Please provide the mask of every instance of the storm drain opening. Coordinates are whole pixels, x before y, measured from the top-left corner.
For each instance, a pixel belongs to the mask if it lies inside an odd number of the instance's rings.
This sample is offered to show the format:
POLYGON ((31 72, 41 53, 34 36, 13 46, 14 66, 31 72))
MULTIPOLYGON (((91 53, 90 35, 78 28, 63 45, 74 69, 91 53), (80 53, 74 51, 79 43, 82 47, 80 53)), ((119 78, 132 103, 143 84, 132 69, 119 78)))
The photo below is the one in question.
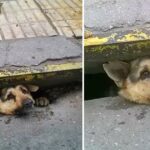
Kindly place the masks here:
MULTIPOLYGON (((14 115, 0 115, 1 134, 4 135, 2 139, 5 138, 8 142, 4 145, 9 145, 11 148, 20 146, 20 144, 23 145, 24 149, 39 149, 39 145, 41 145, 40 150, 44 147, 47 149, 69 149, 77 149, 81 149, 82 133, 82 83, 77 80, 70 81, 63 83, 53 84, 53 86, 49 80, 42 81, 42 85, 38 83, 39 80, 33 84, 39 86, 39 90, 31 95, 35 99, 39 97, 46 97, 49 101, 49 105, 42 107, 34 107, 22 113, 14 115), (57 144, 53 144, 57 141, 61 141, 57 144), (77 138, 79 140, 74 140, 77 138), (42 86, 47 85, 49 86, 42 86)), ((28 85, 30 83, 26 83, 22 80, 19 84, 28 85)), ((12 86, 11 81, 10 84, 4 87, 8 87, 12 86)), ((13 86, 17 86, 14 82, 13 86)))
POLYGON ((116 96, 117 94, 118 89, 114 82, 104 73, 98 73, 96 74, 86 74, 85 77, 85 100, 91 100, 93 99, 106 97, 111 96, 116 96))
MULTIPOLYGON (((32 86, 37 86, 39 87, 38 91, 34 92, 31 92, 31 94, 33 98, 35 101, 34 107, 31 109, 23 111, 22 110, 13 115, 8 116, 4 121, 5 124, 9 124, 13 118, 21 118, 28 119, 31 117, 35 118, 39 121, 42 121, 43 118, 51 120, 52 118, 55 114, 55 110, 51 108, 51 105, 55 105, 56 108, 58 103, 59 106, 62 98, 64 102, 65 97, 69 96, 67 95, 72 95, 73 93, 77 93, 77 94, 77 98, 71 97, 74 99, 69 100, 70 106, 75 108, 77 104, 79 108, 80 103, 75 101, 77 100, 76 99, 81 102, 81 97, 78 97, 79 96, 78 92, 81 92, 82 90, 82 85, 81 81, 70 81, 72 82, 58 84, 51 86, 52 85, 46 86, 40 86, 40 84, 35 84, 32 86), (38 102, 36 101, 37 99, 38 101, 38 102)), ((15 84, 1 88, 1 92, 2 94, 2 90, 6 88, 13 88, 20 85, 26 87, 31 84, 23 84, 19 83, 21 84, 15 84)), ((0 113, 0 117, 6 117, 4 114, 0 113)), ((64 103, 67 103, 67 99, 66 102, 64 103)), ((60 119, 61 121, 63 120, 61 119, 60 119)), ((57 111, 56 114, 58 113, 57 111)))
POLYGON ((0 105, 0 113, 6 115, 25 114, 31 111, 34 112, 35 107, 37 111, 39 107, 50 107, 51 104, 56 104, 57 106, 57 99, 60 99, 65 96, 65 94, 69 95, 71 92, 76 91, 81 91, 81 70, 80 68, 76 69, 70 68, 69 70, 61 71, 63 70, 41 73, 32 73, 19 75, 15 74, 16 75, 1 76, 0 81, 1 82, 0 89, 1 92, 0 95, 1 100, 0 105), (11 105, 9 104, 11 101, 11 105), (3 107, 5 108, 3 111, 3 107), (33 109, 30 107, 34 107, 33 109))
MULTIPOLYGON (((51 86, 44 88, 46 87, 40 88, 40 87, 39 85, 39 89, 36 93, 32 93, 33 98, 35 98, 36 99, 41 97, 41 104, 42 102, 42 98, 45 99, 47 99, 49 102, 49 104, 55 104, 57 103, 57 99, 60 98, 66 94, 67 94, 73 91, 80 90, 81 90, 82 87, 81 82, 77 81, 74 82, 73 82, 62 84, 56 85, 51 87, 51 86)), ((35 104, 36 107, 39 104, 35 104)), ((42 103, 41 105, 38 107, 42 107, 42 103)))

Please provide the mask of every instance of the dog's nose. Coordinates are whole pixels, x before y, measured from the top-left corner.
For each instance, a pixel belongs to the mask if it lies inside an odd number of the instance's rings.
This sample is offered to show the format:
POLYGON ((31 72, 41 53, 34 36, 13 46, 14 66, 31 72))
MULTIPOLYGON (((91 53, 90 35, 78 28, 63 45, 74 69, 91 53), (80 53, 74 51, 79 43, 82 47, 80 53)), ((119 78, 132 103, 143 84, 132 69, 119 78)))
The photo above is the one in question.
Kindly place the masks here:
POLYGON ((33 101, 30 99, 28 99, 24 101, 23 104, 24 107, 31 107, 33 105, 33 101))

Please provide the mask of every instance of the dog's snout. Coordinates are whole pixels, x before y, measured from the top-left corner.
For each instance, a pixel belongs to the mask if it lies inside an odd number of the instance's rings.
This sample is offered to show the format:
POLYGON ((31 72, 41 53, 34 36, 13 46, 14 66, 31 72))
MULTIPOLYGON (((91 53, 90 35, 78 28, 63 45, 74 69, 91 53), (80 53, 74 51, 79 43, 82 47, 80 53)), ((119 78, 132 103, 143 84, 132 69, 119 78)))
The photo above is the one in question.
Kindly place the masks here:
POLYGON ((31 107, 33 105, 33 101, 30 99, 28 99, 23 102, 24 107, 31 107))

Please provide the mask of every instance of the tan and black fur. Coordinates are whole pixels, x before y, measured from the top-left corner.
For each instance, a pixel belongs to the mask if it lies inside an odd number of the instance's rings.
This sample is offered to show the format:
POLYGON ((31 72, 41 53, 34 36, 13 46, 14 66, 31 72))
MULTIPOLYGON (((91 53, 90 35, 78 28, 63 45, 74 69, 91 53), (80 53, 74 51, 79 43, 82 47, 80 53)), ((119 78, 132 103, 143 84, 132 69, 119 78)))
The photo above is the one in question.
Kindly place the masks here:
POLYGON ((17 112, 22 110, 25 109, 32 108, 35 103, 36 105, 37 106, 44 106, 48 105, 48 99, 41 98, 34 100, 31 94, 31 92, 35 92, 38 91, 39 87, 38 86, 30 85, 26 86, 20 85, 16 85, 18 86, 2 89, 1 93, 0 106, 0 113, 8 115, 12 115, 17 113, 17 112))
POLYGON ((114 61, 103 64, 103 67, 108 76, 114 81, 119 88, 119 95, 128 100, 134 102, 142 104, 150 104, 150 57, 143 57, 145 58, 140 58, 128 63, 121 61, 114 61))

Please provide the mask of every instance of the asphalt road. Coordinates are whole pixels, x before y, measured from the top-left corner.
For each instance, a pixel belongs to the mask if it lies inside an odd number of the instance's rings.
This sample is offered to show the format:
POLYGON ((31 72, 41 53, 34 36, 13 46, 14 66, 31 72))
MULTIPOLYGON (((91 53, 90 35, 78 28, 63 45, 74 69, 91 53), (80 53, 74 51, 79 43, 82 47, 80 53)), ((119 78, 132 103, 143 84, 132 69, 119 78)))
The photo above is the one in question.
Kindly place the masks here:
POLYGON ((85 103, 85 150, 149 150, 150 148, 150 106, 136 104, 125 101, 122 99, 118 97, 108 97, 104 98, 87 101, 85 103))
POLYGON ((35 108, 30 111, 27 116, 18 117, 2 116, 0 118, 0 149, 3 150, 81 150, 81 145, 82 133, 81 128, 82 124, 81 119, 82 118, 81 111, 82 113, 81 106, 81 96, 82 94, 80 90, 75 90, 71 92, 60 97, 56 102, 45 108, 35 108))

